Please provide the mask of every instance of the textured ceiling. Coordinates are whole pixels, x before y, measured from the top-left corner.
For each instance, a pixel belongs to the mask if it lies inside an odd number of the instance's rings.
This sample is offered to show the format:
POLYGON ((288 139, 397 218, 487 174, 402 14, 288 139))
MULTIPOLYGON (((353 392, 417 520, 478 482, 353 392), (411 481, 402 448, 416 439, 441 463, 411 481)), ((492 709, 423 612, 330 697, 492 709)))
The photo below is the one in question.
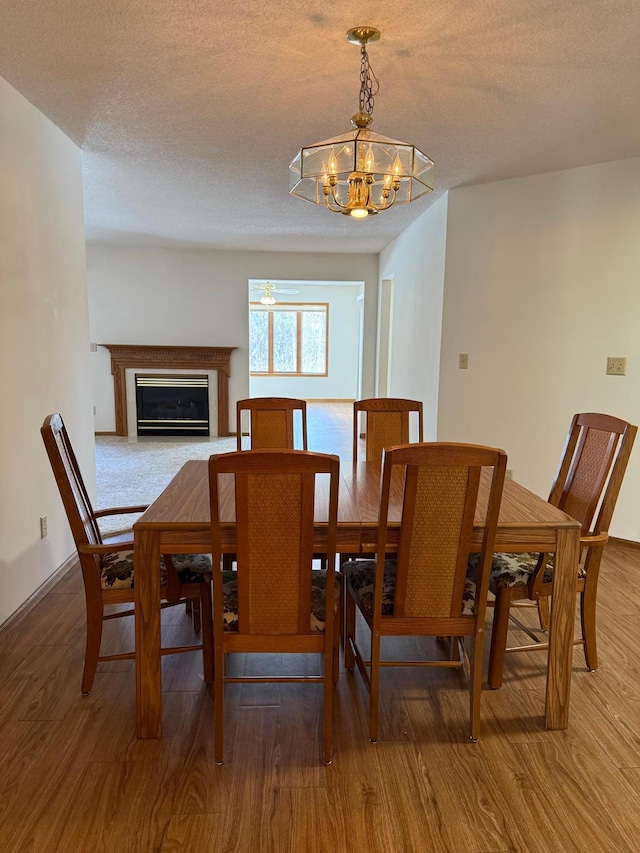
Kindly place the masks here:
POLYGON ((379 251, 448 188, 640 155, 640 3, 636 0, 401 0, 390 2, 247 0, 243 3, 227 0, 2 0, 0 7, 0 74, 83 148, 87 234, 89 241, 113 245, 152 245, 298 251, 379 251), (363 23, 380 27, 383 38, 369 49, 372 66, 382 85, 375 107, 373 130, 416 144, 436 162, 436 190, 427 198, 363 221, 329 213, 288 195, 288 162, 301 146, 350 129, 349 118, 356 111, 359 82, 359 50, 344 39, 346 29, 363 23))

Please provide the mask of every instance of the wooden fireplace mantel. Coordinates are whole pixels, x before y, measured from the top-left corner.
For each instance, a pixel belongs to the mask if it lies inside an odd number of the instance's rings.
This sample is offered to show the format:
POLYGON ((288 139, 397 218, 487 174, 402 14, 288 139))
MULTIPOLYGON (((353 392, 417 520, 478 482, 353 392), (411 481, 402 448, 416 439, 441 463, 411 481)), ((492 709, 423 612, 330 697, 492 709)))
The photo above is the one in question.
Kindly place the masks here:
POLYGON ((99 344, 109 350, 111 357, 111 372, 114 378, 115 410, 115 431, 117 435, 128 436, 125 371, 129 368, 134 369, 196 369, 217 371, 218 436, 229 436, 229 426, 228 379, 230 374, 230 364, 231 354, 237 347, 156 346, 109 344, 99 344))

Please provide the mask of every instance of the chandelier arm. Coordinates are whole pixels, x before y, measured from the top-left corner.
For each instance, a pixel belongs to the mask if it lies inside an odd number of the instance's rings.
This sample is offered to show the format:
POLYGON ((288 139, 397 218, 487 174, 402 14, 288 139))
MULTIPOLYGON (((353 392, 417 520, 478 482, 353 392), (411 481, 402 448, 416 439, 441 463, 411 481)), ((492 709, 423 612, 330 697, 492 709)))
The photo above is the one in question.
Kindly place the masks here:
POLYGON ((342 206, 339 201, 331 199, 327 194, 325 197, 326 208, 332 212, 342 213, 345 206, 342 206), (336 206, 331 206, 335 204, 336 206))
POLYGON ((396 199, 397 194, 397 190, 391 188, 393 195, 391 199, 386 203, 380 204, 376 204, 371 197, 369 203, 372 208, 379 212, 383 211, 391 207, 394 203, 396 199))
POLYGON ((395 201, 395 196, 392 200, 385 204, 379 205, 372 201, 370 201, 370 207, 378 212, 384 211, 391 207, 395 201))
MULTIPOLYGON (((348 202, 344 204, 340 202, 335 192, 335 187, 331 187, 331 198, 334 204, 338 206, 341 210, 345 209, 348 205, 348 202)), ((327 196, 327 205, 329 204, 329 200, 327 196)))

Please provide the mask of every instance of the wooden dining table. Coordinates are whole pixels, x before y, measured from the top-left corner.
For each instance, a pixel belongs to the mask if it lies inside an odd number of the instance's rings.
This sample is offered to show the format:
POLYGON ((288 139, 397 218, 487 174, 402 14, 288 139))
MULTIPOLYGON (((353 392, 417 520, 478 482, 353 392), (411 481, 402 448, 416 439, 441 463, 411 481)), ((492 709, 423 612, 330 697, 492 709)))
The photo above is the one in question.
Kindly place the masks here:
MULTIPOLYGON (((186 463, 165 489, 134 525, 136 681, 137 738, 160 738, 162 733, 160 590, 159 561, 162 553, 211 553, 208 461, 194 460, 186 463)), ((496 538, 496 550, 507 552, 539 551, 555 553, 553 605, 551 612, 545 709, 546 729, 567 729, 569 715, 580 526, 574 519, 517 483, 507 479, 504 487, 496 538)), ((372 463, 342 463, 339 494, 337 551, 343 554, 374 553, 377 540, 380 466, 372 463)), ((221 508, 225 522, 223 532, 223 551, 235 552, 233 481, 229 474, 226 483, 220 482, 221 508)), ((402 483, 398 480, 391 490, 387 551, 392 552, 397 546, 402 500, 402 483)), ((474 528, 474 543, 480 548, 490 473, 484 471, 474 528)), ((316 517, 314 551, 320 554, 326 545, 326 520, 319 509, 316 517)), ((318 489, 326 489, 322 474, 318 479, 318 489)))

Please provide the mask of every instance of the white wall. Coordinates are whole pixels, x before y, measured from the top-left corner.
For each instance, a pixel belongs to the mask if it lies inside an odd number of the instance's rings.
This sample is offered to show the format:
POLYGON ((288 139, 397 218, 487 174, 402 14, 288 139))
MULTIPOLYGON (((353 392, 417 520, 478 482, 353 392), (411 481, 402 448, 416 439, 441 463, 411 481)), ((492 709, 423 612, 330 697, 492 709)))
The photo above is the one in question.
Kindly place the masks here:
POLYGON ((393 279, 393 320, 391 332, 391 348, 389 396, 421 400, 424 405, 425 440, 436 440, 438 391, 447 218, 447 195, 444 195, 383 251, 380 257, 380 279, 393 279))
MULTIPOLYGON (((235 401, 249 396, 248 355, 248 283, 249 279, 284 280, 365 281, 365 318, 363 395, 372 396, 375 359, 375 330, 377 303, 378 259, 376 255, 235 252, 199 250, 117 248, 89 246, 87 250, 87 270, 89 295, 91 340, 100 343, 218 346, 235 346, 239 349, 232 356, 229 390, 230 402, 230 428, 235 430, 235 401)), ((92 357, 96 431, 112 431, 115 427, 113 388, 108 351, 101 346, 92 357)))
POLYGON ((299 289, 299 294, 278 296, 278 302, 319 303, 328 303, 328 376, 299 377, 293 376, 269 377, 251 376, 249 382, 250 396, 279 396, 303 399, 356 399, 358 391, 358 357, 361 302, 357 300, 364 290, 363 284, 310 285, 294 282, 287 282, 287 286, 299 289))
POLYGON ((0 351, 2 402, 0 425, 0 543, 0 624, 7 618, 73 553, 73 543, 39 431, 46 414, 59 410, 64 416, 91 491, 94 487, 94 471, 88 329, 80 149, 0 77, 0 351), (49 536, 40 540, 39 516, 47 513, 49 536))
MULTIPOLYGON (((516 479, 546 498, 572 415, 580 411, 602 411, 640 424, 640 157, 554 173, 453 190, 449 194, 449 203, 438 430, 439 439, 479 442, 504 447, 516 479), (627 377, 605 376, 606 356, 627 356, 627 377), (458 354, 469 353, 469 370, 458 370, 458 354)), ((640 541, 640 443, 635 447, 611 529, 613 535, 640 541)))

